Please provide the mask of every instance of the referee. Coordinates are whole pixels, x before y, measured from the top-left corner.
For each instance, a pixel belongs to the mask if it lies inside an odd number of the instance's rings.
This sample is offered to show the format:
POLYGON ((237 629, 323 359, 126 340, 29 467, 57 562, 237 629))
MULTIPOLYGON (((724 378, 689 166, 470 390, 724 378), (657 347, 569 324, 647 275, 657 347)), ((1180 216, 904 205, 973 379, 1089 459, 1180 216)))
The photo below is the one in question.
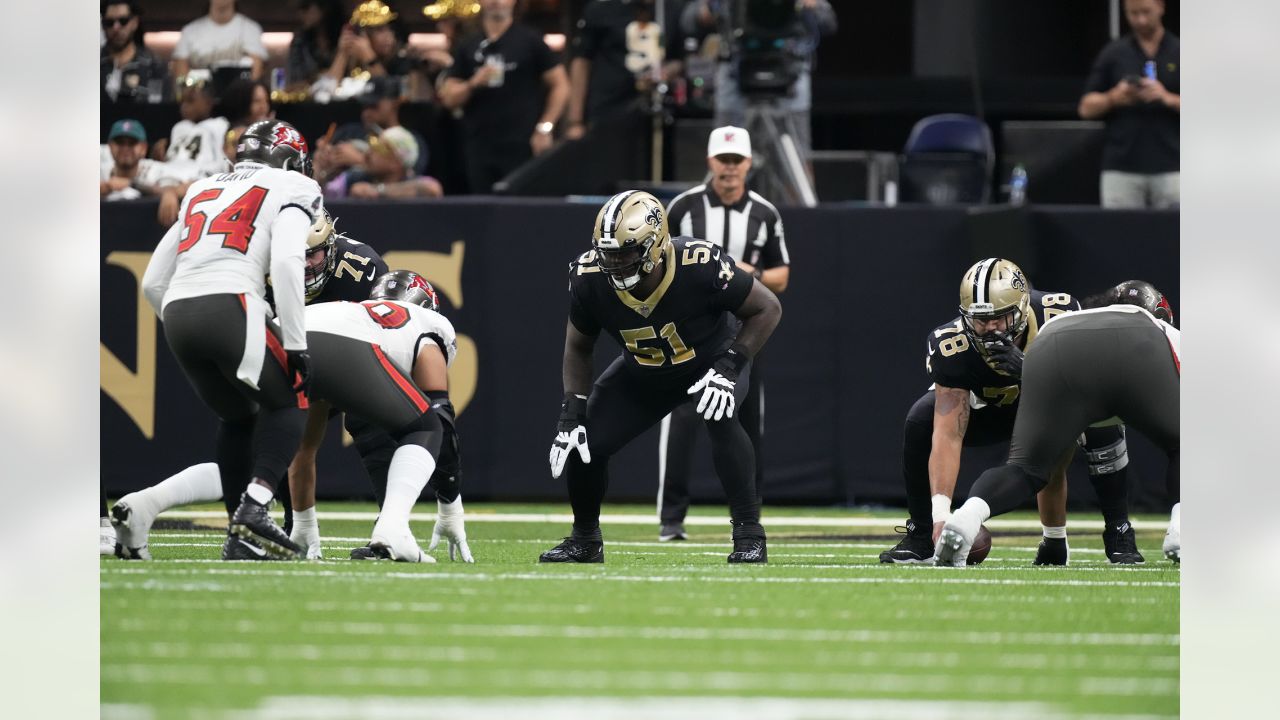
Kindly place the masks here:
MULTIPOLYGON (((689 236, 715 243, 777 295, 784 291, 789 281, 789 259, 778 209, 758 194, 747 189, 746 179, 753 161, 749 133, 740 127, 727 126, 715 129, 709 138, 707 155, 711 182, 695 187, 676 197, 668 206, 668 220, 672 235, 689 236)), ((659 446, 659 494, 660 541, 683 540, 687 538, 683 525, 689 504, 689 487, 695 432, 702 420, 696 415, 692 402, 678 408, 661 422, 659 446)), ((753 359, 747 395, 737 414, 751 441, 755 455, 756 493, 760 495, 763 477, 762 440, 764 421, 761 354, 753 359)))

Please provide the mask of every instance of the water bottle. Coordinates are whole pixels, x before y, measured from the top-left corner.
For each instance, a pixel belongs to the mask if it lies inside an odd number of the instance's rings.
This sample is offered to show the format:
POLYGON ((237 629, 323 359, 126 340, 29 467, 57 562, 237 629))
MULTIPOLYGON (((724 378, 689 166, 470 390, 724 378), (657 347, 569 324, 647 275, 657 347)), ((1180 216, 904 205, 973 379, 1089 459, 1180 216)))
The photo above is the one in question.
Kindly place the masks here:
POLYGON ((1028 179, 1026 168, 1020 163, 1014 166, 1011 176, 1009 186, 1009 203, 1015 206, 1019 206, 1025 204, 1028 179))

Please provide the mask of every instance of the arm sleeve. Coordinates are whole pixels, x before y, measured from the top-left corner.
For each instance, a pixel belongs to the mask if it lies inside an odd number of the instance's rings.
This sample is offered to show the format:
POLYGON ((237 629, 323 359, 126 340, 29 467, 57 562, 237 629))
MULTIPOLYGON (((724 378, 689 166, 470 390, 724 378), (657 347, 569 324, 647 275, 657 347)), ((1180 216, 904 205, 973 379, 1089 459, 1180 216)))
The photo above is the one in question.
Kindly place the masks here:
MULTIPOLYGON (((569 289, 569 319, 576 328, 585 335, 594 337, 600 333, 600 326, 597 320, 586 308, 578 296, 577 289, 571 279, 569 289)), ((570 271, 571 275, 577 272, 577 265, 571 265, 570 271)))
POLYGON ((729 256, 716 247, 712 253, 711 261, 697 265, 698 271, 709 273, 712 296, 711 301, 712 306, 732 312, 737 311, 749 294, 755 281, 752 275, 743 270, 730 260, 729 256))
POLYGON ((789 254, 786 247, 782 221, 780 215, 775 214, 774 218, 766 224, 766 232, 767 236, 765 244, 762 250, 761 261, 758 265, 762 269, 769 269, 789 265, 789 254))
MULTIPOLYGON (((152 254, 142 279, 142 290, 145 297, 157 315, 161 315, 163 297, 166 293, 176 265, 177 247, 183 224, 179 221, 174 223, 166 233, 152 254)), ((180 212, 180 218, 185 214, 180 212)))
POLYGON ((596 56, 598 49, 598 40, 592 14, 596 5, 590 5, 586 10, 582 19, 578 21, 571 48, 571 57, 592 60, 596 56))
POLYGON ((178 41, 172 55, 172 59, 186 59, 190 56, 191 48, 191 39, 190 24, 183 27, 178 41))
POLYGON ((1111 77, 1110 46, 1106 46, 1099 54, 1095 60, 1086 83, 1085 92, 1105 92, 1115 85, 1116 80, 1111 77))
POLYGON ((310 219, 306 214, 285 209, 278 214, 271 227, 271 248, 270 269, 275 305, 280 321, 283 339, 283 345, 286 350, 300 350, 306 348, 304 308, 304 257, 305 239, 310 227, 310 219))
POLYGON ((261 25, 254 21, 246 18, 243 24, 242 37, 242 46, 246 54, 254 56, 264 61, 267 59, 268 55, 266 50, 262 41, 262 30, 261 25))
POLYGON ((445 77, 467 80, 474 74, 476 69, 473 54, 472 43, 466 42, 457 46, 453 53, 453 63, 445 72, 445 77))

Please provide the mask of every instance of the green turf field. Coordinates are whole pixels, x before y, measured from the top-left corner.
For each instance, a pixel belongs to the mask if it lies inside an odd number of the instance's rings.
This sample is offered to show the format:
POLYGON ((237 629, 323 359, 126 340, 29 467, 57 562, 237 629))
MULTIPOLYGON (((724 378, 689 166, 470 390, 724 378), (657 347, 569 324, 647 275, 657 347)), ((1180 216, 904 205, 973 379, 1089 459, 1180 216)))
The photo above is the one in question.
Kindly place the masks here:
MULTIPOLYGON (((189 516, 151 534, 152 562, 101 561, 101 692, 104 718, 374 718, 675 720, 682 719, 975 718, 1176 717, 1179 709, 1179 570, 1159 553, 1165 518, 1135 517, 1145 566, 1113 567, 1103 559, 1099 531, 1079 528, 1093 516, 1073 517, 1071 568, 1032 568, 1036 537, 1030 513, 993 520, 994 548, 986 564, 966 569, 884 566, 877 561, 902 513, 768 507, 769 566, 728 566, 728 525, 717 508, 696 508, 687 543, 657 543, 652 507, 607 506, 605 566, 539 566, 535 558, 568 531, 564 505, 468 505, 468 534, 477 564, 452 563, 437 550, 438 564, 357 563, 346 560, 348 549, 364 543, 371 526, 372 505, 320 505, 326 562, 221 563, 221 534, 207 521, 189 516), (360 519, 332 519, 327 512, 360 513, 360 519)), ((424 518, 413 525, 425 548, 432 522, 424 518)))

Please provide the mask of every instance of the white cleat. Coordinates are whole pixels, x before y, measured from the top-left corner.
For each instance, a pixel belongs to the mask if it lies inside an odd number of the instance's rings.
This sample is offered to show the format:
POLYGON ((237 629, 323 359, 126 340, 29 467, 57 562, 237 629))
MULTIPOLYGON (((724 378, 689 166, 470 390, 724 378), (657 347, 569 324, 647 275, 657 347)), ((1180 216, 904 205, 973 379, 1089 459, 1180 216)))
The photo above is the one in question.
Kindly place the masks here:
POLYGON ((966 539, 960 531, 948 523, 941 532, 934 553, 935 565, 943 566, 966 567, 968 555, 972 545, 972 539, 966 539))
POLYGON ((111 508, 111 523, 116 535, 116 541, 113 550, 117 557, 128 560, 152 560, 148 547, 148 539, 150 528, 154 520, 154 514, 144 510, 146 503, 135 503, 128 494, 111 508))
POLYGON ((1162 549, 1165 556, 1170 560, 1176 563, 1180 564, 1180 503, 1174 505, 1171 515, 1171 519, 1163 543, 1162 549))
POLYGON ((393 560, 400 562, 423 563, 436 563, 435 559, 423 551, 417 543, 411 531, 407 527, 403 529, 387 531, 375 528, 369 546, 376 552, 380 550, 387 552, 393 560))
POLYGON ((110 556, 114 555, 117 542, 117 536, 115 530, 107 518, 100 518, 100 556, 110 556))

